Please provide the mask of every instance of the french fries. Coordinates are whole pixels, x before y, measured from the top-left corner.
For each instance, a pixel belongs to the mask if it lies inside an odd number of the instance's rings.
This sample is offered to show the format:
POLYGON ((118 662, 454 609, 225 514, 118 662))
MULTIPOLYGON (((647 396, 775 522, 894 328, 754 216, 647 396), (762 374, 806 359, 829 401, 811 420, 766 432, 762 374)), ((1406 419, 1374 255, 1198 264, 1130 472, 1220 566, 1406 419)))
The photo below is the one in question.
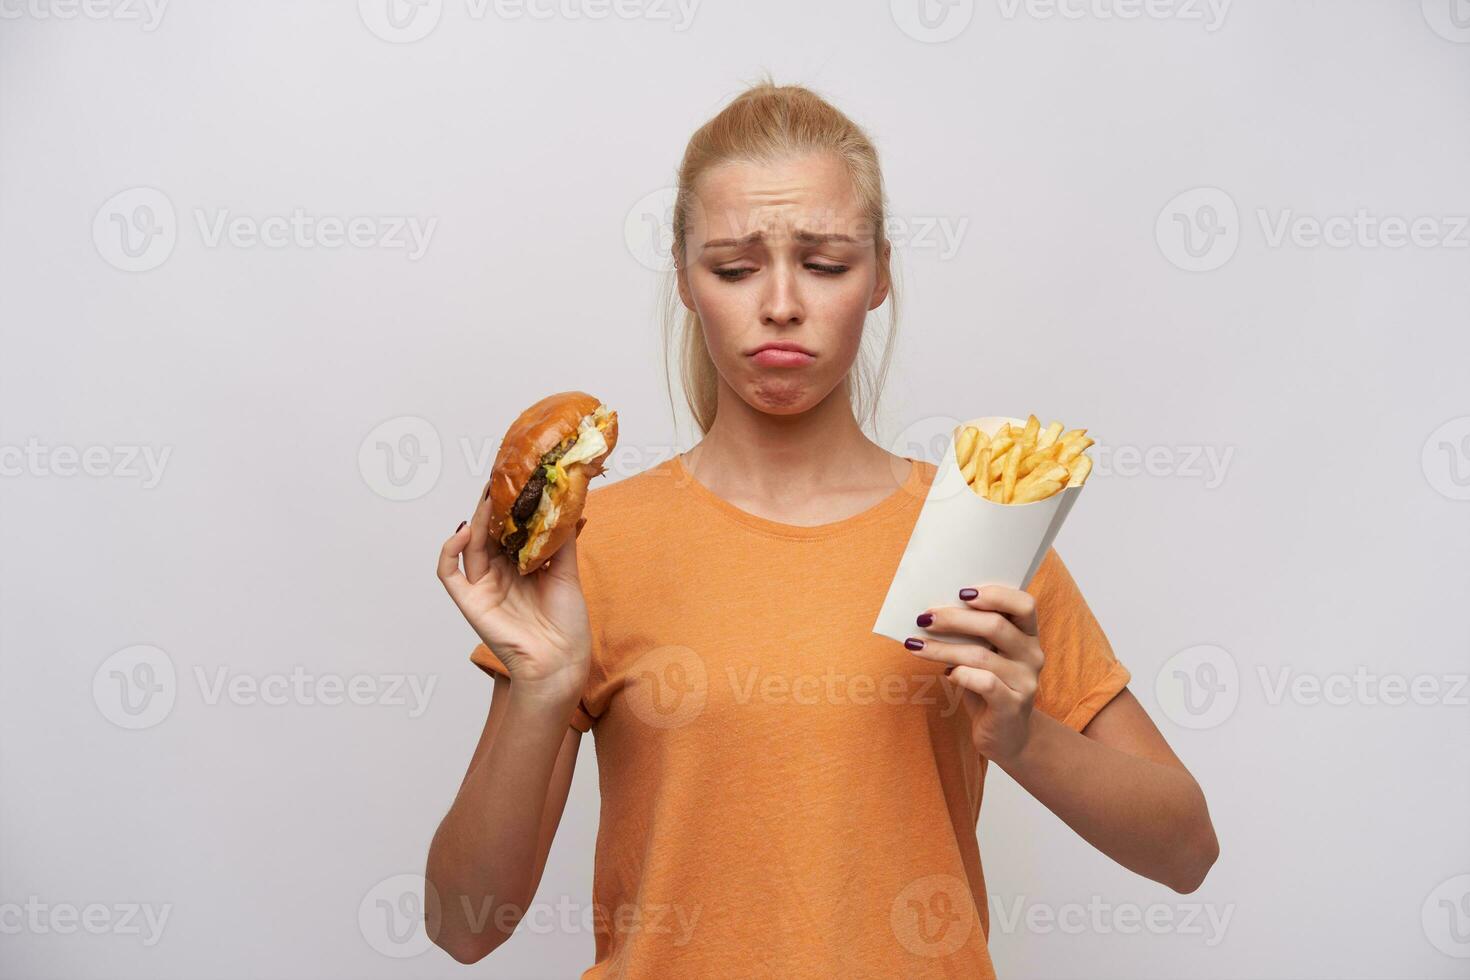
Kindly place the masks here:
POLYGON ((1093 460, 1084 453, 1094 442, 1083 429, 1064 430, 1062 423, 1055 420, 1043 430, 1037 416, 1032 414, 1020 428, 1008 423, 993 435, 988 435, 975 426, 965 425, 955 438, 955 453, 962 477, 975 493, 995 503, 1008 504, 1025 504, 1045 499, 1065 488, 1081 486, 1090 475, 1093 460))

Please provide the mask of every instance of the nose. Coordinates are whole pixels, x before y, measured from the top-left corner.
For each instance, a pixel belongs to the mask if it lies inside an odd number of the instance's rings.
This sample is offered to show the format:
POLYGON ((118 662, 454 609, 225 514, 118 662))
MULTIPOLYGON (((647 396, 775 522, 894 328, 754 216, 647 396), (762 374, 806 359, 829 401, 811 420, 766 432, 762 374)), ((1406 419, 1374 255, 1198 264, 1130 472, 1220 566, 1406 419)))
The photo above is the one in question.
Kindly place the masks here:
POLYGON ((762 296, 762 322, 766 325, 779 327, 799 326, 803 321, 804 309, 800 294, 800 289, 796 272, 788 262, 778 262, 773 267, 770 275, 765 278, 766 288, 762 296))

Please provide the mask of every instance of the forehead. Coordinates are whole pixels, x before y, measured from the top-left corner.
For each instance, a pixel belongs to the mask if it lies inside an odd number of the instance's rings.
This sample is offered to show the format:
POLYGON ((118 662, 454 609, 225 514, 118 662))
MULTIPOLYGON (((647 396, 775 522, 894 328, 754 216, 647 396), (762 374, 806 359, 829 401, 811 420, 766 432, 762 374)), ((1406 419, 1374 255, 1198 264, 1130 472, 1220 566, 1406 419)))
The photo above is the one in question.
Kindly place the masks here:
POLYGON ((708 169, 695 185, 695 204, 690 213, 689 236, 696 241, 714 238, 739 237, 759 230, 768 233, 798 229, 819 233, 860 234, 867 221, 846 168, 839 156, 832 153, 811 153, 765 161, 743 160, 726 161, 708 169))

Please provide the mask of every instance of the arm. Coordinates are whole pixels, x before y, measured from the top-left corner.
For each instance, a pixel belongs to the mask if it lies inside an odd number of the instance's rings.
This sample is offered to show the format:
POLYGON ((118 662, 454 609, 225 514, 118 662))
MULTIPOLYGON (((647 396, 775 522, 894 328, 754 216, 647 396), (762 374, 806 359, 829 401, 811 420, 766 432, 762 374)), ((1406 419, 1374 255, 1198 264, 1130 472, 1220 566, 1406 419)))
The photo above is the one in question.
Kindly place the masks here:
POLYGON ((488 649, 494 649, 504 673, 496 673, 489 714, 456 797, 434 836, 427 859, 426 892, 438 899, 425 901, 426 929, 433 941, 462 963, 474 963, 510 936, 533 897, 566 801, 581 735, 571 723, 589 675, 592 640, 578 566, 575 536, 559 549, 547 567, 522 577, 507 558, 488 545, 488 487, 472 520, 461 524, 440 550, 437 572, 448 593, 488 649))
POLYGON ((457 796, 435 834, 429 850, 426 878, 438 897, 439 921, 429 925, 434 942, 460 962, 473 963, 488 954, 509 937, 535 895, 569 791, 582 733, 568 724, 576 698, 558 700, 517 693, 517 686, 497 674, 487 720, 457 796))
POLYGON ((1203 793, 1131 692, 1126 688, 1100 710, 1080 734, 1044 713, 1030 712, 1030 734, 1017 757, 996 762, 1024 788, 1088 842, 1126 868, 1185 894, 1198 889, 1220 851, 1203 793))
POLYGON ((912 637, 908 645, 919 657, 951 664, 948 679, 962 688, 975 750, 1003 769, 1088 842, 1129 869, 1183 893, 1197 889, 1218 855, 1218 845, 1202 792, 1130 692, 1125 687, 1078 733, 1049 715, 1032 710, 1045 657, 1038 638, 1037 602, 1029 593, 990 584, 960 593, 965 605, 932 607, 920 619, 920 625, 960 636, 956 641, 912 637))

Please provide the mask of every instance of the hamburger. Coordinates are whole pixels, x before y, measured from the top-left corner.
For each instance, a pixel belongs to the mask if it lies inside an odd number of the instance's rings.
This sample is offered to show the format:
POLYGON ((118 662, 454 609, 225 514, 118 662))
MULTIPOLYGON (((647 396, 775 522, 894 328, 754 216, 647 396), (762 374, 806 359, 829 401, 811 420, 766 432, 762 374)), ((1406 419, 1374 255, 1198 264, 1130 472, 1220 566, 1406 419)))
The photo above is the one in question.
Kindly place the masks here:
POLYGON ((486 493, 490 506, 488 525, 490 538, 524 576, 541 567, 577 529, 590 479, 604 472, 603 462, 617 443, 617 415, 596 397, 577 390, 548 395, 522 413, 510 426, 499 447, 486 493))

